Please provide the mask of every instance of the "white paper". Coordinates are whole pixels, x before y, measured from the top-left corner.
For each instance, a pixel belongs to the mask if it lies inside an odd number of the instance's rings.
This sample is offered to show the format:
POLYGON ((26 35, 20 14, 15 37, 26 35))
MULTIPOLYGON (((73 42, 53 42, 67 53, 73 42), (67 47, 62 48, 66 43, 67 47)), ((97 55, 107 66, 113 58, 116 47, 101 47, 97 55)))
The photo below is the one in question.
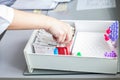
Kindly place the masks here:
POLYGON ((96 9, 110 8, 112 8, 116 7, 116 1, 114 0, 78 0, 77 6, 77 10, 83 10, 96 9))
POLYGON ((53 0, 16 0, 16 1, 11 7, 18 9, 53 9, 59 4, 53 0))

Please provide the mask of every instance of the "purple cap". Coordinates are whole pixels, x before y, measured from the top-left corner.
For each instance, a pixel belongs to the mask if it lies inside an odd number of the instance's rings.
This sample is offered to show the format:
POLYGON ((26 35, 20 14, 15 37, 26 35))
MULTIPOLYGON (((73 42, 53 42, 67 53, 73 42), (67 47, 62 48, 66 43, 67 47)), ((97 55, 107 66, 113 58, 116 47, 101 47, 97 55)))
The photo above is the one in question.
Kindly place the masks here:
POLYGON ((117 57, 117 54, 113 51, 109 52, 105 52, 104 55, 104 56, 109 58, 113 58, 117 57))
POLYGON ((109 27, 111 31, 111 34, 110 32, 109 36, 112 41, 114 41, 118 39, 119 29, 119 25, 118 21, 116 21, 111 25, 109 26, 111 27, 109 27))

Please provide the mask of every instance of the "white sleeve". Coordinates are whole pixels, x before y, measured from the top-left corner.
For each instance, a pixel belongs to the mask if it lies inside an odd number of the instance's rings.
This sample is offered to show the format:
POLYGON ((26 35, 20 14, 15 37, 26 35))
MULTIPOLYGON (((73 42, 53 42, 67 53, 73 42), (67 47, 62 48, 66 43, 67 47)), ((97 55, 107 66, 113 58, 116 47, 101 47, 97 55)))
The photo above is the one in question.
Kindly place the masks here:
POLYGON ((8 29, 7 28, 13 20, 14 14, 14 10, 11 8, 4 5, 0 5, 0 35, 4 30, 8 29))

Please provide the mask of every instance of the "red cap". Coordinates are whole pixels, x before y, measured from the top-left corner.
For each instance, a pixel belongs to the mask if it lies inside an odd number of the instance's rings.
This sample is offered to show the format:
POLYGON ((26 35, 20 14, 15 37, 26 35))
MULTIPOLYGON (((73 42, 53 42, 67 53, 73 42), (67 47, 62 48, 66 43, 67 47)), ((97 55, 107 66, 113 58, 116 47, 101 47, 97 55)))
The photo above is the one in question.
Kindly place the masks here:
POLYGON ((108 35, 111 31, 109 27, 106 31, 106 32, 108 35))
POLYGON ((109 38, 105 33, 104 36, 106 38, 104 38, 107 42, 109 39, 109 38))

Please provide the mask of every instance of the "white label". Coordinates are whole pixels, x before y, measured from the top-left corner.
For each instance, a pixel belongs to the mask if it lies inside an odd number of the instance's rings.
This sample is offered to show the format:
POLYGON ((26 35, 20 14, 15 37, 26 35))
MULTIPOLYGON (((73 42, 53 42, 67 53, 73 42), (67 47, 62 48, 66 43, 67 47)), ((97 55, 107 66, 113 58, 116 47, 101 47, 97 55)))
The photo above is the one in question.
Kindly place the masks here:
POLYGON ((78 0, 77 6, 77 10, 82 10, 95 9, 109 8, 113 8, 116 7, 116 3, 115 0, 78 0))

